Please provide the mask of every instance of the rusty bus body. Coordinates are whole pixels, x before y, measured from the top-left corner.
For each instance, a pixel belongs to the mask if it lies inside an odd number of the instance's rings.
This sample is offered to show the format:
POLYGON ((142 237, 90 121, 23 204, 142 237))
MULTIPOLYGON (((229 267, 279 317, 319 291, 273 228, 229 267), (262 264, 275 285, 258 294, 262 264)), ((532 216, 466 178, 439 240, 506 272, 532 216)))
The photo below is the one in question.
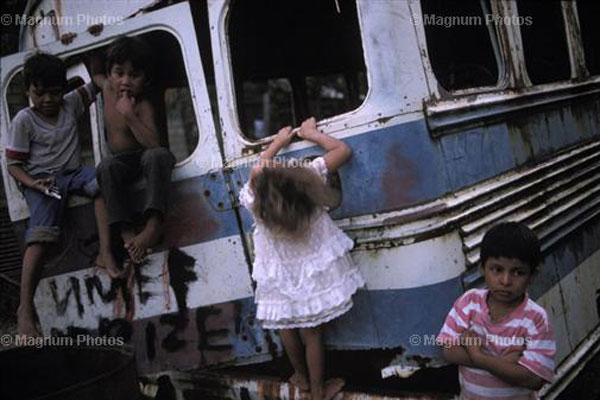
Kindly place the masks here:
MULTIPOLYGON (((17 107, 5 100, 17 82, 25 58, 38 48, 68 59, 70 76, 88 82, 89 74, 78 55, 105 46, 120 35, 142 35, 157 49, 158 77, 155 82, 161 94, 170 145, 178 160, 172 176, 172 206, 167 217, 164 243, 128 281, 113 281, 92 267, 97 244, 91 204, 80 198, 71 201, 61 251, 49 262, 35 299, 44 334, 121 333, 134 345, 140 374, 262 362, 282 354, 281 342, 275 332, 263 331, 253 317, 251 218, 236 199, 252 163, 277 127, 316 113, 322 131, 346 141, 354 150, 353 160, 339 172, 343 199, 331 216, 356 242, 352 255, 367 280, 366 288, 358 293, 353 310, 329 326, 326 336, 328 348, 350 350, 390 349, 396 356, 383 371, 383 375, 404 375, 423 367, 441 365, 440 349, 431 343, 411 340, 435 336, 454 300, 467 289, 483 284, 478 268, 478 250, 484 231, 501 220, 518 220, 526 223, 540 236, 545 260, 529 294, 548 311, 556 333, 559 363, 571 364, 598 338, 600 274, 600 82, 597 40, 593 43, 584 5, 569 1, 557 2, 543 12, 523 1, 464 1, 460 12, 472 20, 452 19, 447 5, 434 0, 297 2, 283 6, 277 2, 181 1, 112 1, 31 0, 25 13, 36 21, 21 28, 21 52, 2 58, 2 137, 17 107), (548 59, 534 42, 551 33, 534 30, 559 25, 557 43, 548 59), (98 22, 105 26, 94 36, 87 29, 98 22), (452 31, 458 25, 482 31, 452 31), (59 40, 67 33, 72 37, 68 45, 59 40), (462 42, 449 43, 447 35, 462 42)), ((97 164, 107 153, 100 100, 89 109, 89 164, 97 164)), ((2 169, 11 219, 22 236, 29 210, 3 162, 2 169)), ((305 157, 319 155, 319 148, 300 140, 286 149, 286 156, 305 157)))

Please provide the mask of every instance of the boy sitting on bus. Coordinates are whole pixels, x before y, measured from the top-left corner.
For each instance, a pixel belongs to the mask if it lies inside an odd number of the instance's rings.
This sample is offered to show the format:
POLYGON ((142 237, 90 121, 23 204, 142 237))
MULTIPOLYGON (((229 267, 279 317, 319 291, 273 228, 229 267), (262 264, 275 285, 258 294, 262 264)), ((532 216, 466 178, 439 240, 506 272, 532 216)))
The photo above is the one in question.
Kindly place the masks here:
POLYGON ((437 339, 442 346, 445 360, 458 365, 462 399, 534 399, 534 391, 540 389, 544 383, 553 381, 554 357, 556 349, 552 328, 544 309, 528 297, 526 291, 533 278, 541 258, 539 241, 533 232, 522 223, 509 222, 496 225, 485 234, 481 245, 481 268, 487 288, 469 290, 457 299, 446 319, 437 339))
POLYGON ((26 234, 26 248, 23 259, 20 293, 20 303, 17 314, 19 334, 39 336, 35 321, 34 295, 39 279, 39 271, 49 246, 59 241, 61 219, 69 194, 78 194, 93 198, 98 225, 100 241, 100 252, 98 257, 105 263, 114 263, 108 239, 108 226, 104 217, 106 213, 102 199, 97 196, 99 192, 94 167, 82 167, 77 120, 96 98, 95 86, 91 82, 64 95, 67 84, 65 64, 59 57, 44 53, 37 53, 26 60, 23 72, 26 91, 32 105, 19 111, 12 121, 8 134, 5 154, 9 173, 20 185, 30 211, 29 225, 26 234))
POLYGON ((102 161, 97 168, 97 176, 101 191, 107 205, 109 224, 120 235, 132 261, 137 264, 142 262, 153 246, 157 244, 162 233, 163 223, 166 212, 171 172, 175 161, 173 156, 163 144, 155 120, 155 112, 150 97, 150 88, 153 66, 153 52, 147 43, 137 37, 121 37, 111 44, 105 53, 105 70, 102 69, 102 60, 97 56, 93 56, 90 61, 94 83, 102 90, 104 105, 104 113, 108 145, 111 155, 102 161), (132 194, 132 185, 142 177, 145 177, 145 199, 142 208, 144 221, 142 229, 136 233, 133 211, 138 209, 130 201, 132 194))

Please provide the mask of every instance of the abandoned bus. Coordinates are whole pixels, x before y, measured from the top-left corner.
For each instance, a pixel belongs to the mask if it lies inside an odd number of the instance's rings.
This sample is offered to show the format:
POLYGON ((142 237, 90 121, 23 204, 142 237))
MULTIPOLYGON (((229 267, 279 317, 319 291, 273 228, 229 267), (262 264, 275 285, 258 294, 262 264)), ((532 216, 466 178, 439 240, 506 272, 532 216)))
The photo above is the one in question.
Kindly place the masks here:
MULTIPOLYGON (((283 347, 276 333, 263 330, 254 319, 251 218, 236 200, 252 164, 280 126, 297 125, 308 116, 317 116, 319 129, 348 143, 355 155, 337 176, 342 200, 330 215, 356 242, 351 255, 368 283, 355 297, 355 308, 327 327, 326 344, 332 350, 387 350, 382 375, 402 375, 442 364, 440 348, 422 339, 436 334, 455 299, 466 290, 484 284, 477 265, 483 232, 502 220, 524 221, 540 237, 544 259, 529 294, 547 310, 556 333, 558 376, 566 376, 577 361, 597 347, 600 324, 600 39, 594 27, 599 5, 576 1, 548 2, 484 0, 451 1, 432 0, 191 1, 134 0, 114 2, 41 0, 29 2, 25 13, 37 22, 22 26, 19 53, 2 58, 2 137, 15 113, 26 104, 21 71, 25 58, 37 49, 55 54, 68 61, 70 82, 75 86, 91 79, 81 57, 91 50, 103 48, 120 35, 140 36, 150 42, 157 54, 155 87, 160 103, 162 125, 177 163, 172 174, 171 203, 163 242, 127 280, 113 280, 93 267, 98 244, 91 203, 79 197, 70 201, 61 247, 48 261, 34 300, 45 335, 72 335, 81 332, 122 335, 135 349, 140 374, 265 362, 281 355, 283 347)), ((86 164, 97 165, 107 153, 100 98, 89 110, 80 126, 86 164)), ((27 205, 2 162, 4 189, 14 230, 22 239, 28 216, 27 205)), ((303 158, 320 154, 314 144, 298 139, 286 149, 285 156, 303 158)))

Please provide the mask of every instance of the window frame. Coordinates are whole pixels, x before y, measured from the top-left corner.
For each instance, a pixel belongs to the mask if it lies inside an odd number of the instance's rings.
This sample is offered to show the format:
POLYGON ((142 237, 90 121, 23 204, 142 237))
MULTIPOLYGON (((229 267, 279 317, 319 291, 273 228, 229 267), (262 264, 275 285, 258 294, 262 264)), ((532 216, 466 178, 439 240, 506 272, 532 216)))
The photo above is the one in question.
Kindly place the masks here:
MULTIPOLYGON (((177 163, 173 170, 171 181, 175 182, 204 174, 208 171, 221 168, 223 164, 222 153, 216 136, 208 92, 190 9, 188 3, 179 3, 136 17, 125 20, 121 24, 105 26, 99 36, 86 35, 82 34, 75 37, 69 45, 65 45, 59 41, 51 42, 37 48, 29 49, 1 58, 1 97, 6 100, 8 84, 23 67, 26 58, 38 50, 56 55, 64 60, 110 44, 116 38, 123 35, 139 35, 158 30, 164 31, 172 35, 179 43, 193 106, 199 137, 196 147, 187 158, 177 163), (176 21, 172 26, 165 21, 176 21), (192 66, 196 73, 191 75, 192 66)), ((2 161, 2 172, 11 221, 23 220, 29 216, 29 210, 14 180, 7 172, 6 163, 2 161)), ((104 123, 101 110, 102 104, 100 97, 91 108, 96 109, 94 122, 90 109, 90 121, 93 133, 94 157, 97 164, 107 150, 103 136, 98 133, 104 131, 104 123)), ((0 130, 7 133, 10 122, 8 106, 4 100, 0 110, 1 119, 0 130)), ((4 154, 4 138, 0 142, 0 151, 4 154)))

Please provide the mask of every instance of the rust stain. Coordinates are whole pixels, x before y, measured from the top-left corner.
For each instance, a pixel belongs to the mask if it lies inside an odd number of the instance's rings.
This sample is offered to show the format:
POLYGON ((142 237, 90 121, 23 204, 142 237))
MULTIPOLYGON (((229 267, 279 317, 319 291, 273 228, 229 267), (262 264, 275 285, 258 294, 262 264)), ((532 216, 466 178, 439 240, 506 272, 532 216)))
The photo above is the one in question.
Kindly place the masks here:
POLYGON ((385 204, 384 205, 385 209, 393 209, 408 205, 415 200, 411 192, 418 185, 418 177, 415 171, 414 165, 408 160, 402 157, 402 152, 400 146, 394 146, 386 153, 385 172, 382 177, 381 185, 384 193, 385 204))
POLYGON ((164 257, 162 267, 162 278, 163 292, 165 300, 165 307, 167 311, 171 310, 171 303, 169 278, 168 265, 169 250, 164 252, 164 257))
POLYGON ((132 263, 130 268, 128 269, 129 273, 127 280, 128 293, 129 295, 127 300, 128 304, 125 308, 126 312, 125 319, 130 322, 134 320, 133 319, 135 314, 135 301, 134 286, 135 282, 134 281, 134 277, 135 273, 134 268, 140 268, 142 265, 137 265, 132 263))
POLYGON ((201 192, 201 187, 196 180, 190 180, 174 185, 173 195, 170 202, 171 206, 168 213, 165 223, 165 245, 167 248, 174 247, 182 247, 203 241, 210 237, 218 231, 219 225, 217 221, 210 216, 212 212, 206 200, 201 192), (197 189, 193 188, 193 184, 197 184, 197 189))

